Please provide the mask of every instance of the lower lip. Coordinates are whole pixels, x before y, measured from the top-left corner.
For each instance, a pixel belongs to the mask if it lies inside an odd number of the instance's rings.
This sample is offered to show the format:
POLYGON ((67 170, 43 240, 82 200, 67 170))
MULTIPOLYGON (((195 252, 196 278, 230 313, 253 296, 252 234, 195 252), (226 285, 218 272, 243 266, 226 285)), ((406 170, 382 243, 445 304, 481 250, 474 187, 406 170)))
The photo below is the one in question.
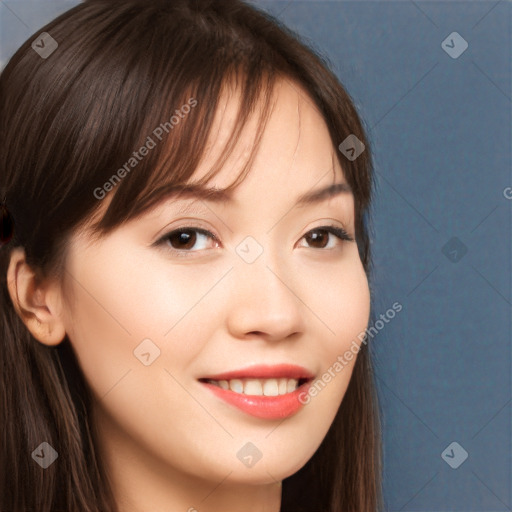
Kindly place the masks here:
POLYGON ((307 381, 294 391, 284 395, 272 396, 263 396, 247 395, 229 390, 225 390, 216 385, 205 382, 200 382, 218 397, 226 402, 255 417, 266 419, 283 419, 291 416, 299 411, 303 405, 299 400, 299 396, 308 391, 311 381, 307 381))

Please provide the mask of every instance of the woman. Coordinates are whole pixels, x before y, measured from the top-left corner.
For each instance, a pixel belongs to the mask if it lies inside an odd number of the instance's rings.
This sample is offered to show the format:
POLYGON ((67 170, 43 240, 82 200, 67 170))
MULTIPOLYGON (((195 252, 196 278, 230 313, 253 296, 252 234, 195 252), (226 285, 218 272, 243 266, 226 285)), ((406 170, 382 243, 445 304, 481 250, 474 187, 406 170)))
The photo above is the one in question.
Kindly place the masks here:
POLYGON ((1 402, 2 456, 0 482, 0 510, 17 511, 272 511, 373 512, 380 507, 380 446, 377 411, 366 332, 370 314, 368 214, 372 187, 370 152, 360 119, 347 93, 323 60, 272 17, 238 0, 87 0, 60 16, 24 43, 0 75, 1 133, 1 193, 4 200, 4 244, 1 250, 2 301, 1 402))

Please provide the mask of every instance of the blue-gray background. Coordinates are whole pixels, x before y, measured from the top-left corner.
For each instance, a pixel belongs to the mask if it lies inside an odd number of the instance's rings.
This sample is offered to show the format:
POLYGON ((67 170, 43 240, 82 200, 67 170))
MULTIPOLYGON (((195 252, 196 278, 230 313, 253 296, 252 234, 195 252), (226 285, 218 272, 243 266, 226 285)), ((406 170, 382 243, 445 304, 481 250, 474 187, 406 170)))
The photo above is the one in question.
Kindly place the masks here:
MULTIPOLYGON (((373 309, 377 317, 398 300, 404 307, 374 338, 376 373, 383 416, 384 458, 384 484, 386 511, 503 511, 512 509, 511 480, 511 214, 512 198, 511 151, 511 3, 503 1, 254 1, 307 39, 313 47, 327 57, 354 100, 367 129, 374 156, 376 183, 372 236, 374 257, 373 309), (450 57, 441 44, 454 31, 468 43, 468 48, 457 58, 450 57), (458 462, 464 449, 469 456, 456 470, 450 467, 458 462)), ((0 6, 0 68, 22 42, 57 15, 80 2, 74 1, 1 1, 0 6)), ((460 48, 459 40, 445 44, 460 48)))

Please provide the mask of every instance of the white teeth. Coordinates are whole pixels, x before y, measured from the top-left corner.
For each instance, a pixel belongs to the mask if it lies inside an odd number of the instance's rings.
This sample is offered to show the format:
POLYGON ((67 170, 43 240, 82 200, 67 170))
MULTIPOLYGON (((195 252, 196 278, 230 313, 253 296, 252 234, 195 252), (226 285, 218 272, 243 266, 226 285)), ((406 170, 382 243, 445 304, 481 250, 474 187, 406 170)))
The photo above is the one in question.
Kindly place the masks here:
POLYGON ((287 392, 291 392, 295 390, 297 387, 298 381, 295 379, 289 379, 287 383, 287 392))
POLYGON ((262 383, 258 380, 247 380, 244 385, 243 392, 244 390, 244 394, 251 395, 258 395, 258 396, 263 394, 262 385, 262 383))
POLYGON ((219 380, 221 381, 209 380, 208 382, 218 386, 226 390, 230 390, 234 392, 254 396, 274 396, 283 395, 295 391, 298 386, 298 380, 296 379, 278 378, 280 379, 245 379, 219 380))
POLYGON ((229 385, 231 390, 238 393, 242 393, 243 391, 243 385, 242 381, 237 379, 234 379, 229 381, 229 385))
POLYGON ((278 396, 279 392, 278 391, 278 384, 276 379, 269 379, 264 382, 263 389, 263 394, 266 396, 278 396))

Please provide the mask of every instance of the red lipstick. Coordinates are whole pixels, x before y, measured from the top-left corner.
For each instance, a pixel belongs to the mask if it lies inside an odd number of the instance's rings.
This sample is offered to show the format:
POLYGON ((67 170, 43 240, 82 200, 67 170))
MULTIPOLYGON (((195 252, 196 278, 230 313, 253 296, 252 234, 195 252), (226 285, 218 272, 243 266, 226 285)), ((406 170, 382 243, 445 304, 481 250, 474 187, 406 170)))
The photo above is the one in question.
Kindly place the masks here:
POLYGON ((298 412, 304 404, 298 400, 301 393, 307 393, 309 387, 314 376, 310 371, 295 365, 281 364, 276 366, 261 365, 253 366, 243 369, 225 372, 200 378, 200 382, 216 396, 224 401, 253 416, 265 419, 284 419, 298 412), (297 379, 299 386, 295 390, 281 395, 273 396, 249 395, 222 388, 215 384, 208 382, 208 380, 219 381, 223 380, 228 381, 235 379, 285 379, 297 379))

